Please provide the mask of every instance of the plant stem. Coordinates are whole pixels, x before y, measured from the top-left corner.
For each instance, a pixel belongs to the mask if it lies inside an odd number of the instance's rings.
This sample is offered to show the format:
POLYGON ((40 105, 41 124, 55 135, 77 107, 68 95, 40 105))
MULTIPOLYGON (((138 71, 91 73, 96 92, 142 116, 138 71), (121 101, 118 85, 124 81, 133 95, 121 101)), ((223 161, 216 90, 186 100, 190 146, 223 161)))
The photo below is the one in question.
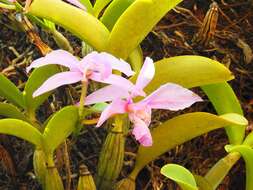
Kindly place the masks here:
POLYGON ((68 145, 66 141, 64 141, 64 161, 66 173, 66 190, 70 190, 71 188, 71 175, 70 160, 68 150, 68 145))
POLYGON ((83 113, 83 109, 86 95, 87 91, 87 87, 88 85, 87 81, 82 81, 82 88, 80 97, 80 101, 79 104, 80 102, 79 109, 79 116, 81 120, 83 113))

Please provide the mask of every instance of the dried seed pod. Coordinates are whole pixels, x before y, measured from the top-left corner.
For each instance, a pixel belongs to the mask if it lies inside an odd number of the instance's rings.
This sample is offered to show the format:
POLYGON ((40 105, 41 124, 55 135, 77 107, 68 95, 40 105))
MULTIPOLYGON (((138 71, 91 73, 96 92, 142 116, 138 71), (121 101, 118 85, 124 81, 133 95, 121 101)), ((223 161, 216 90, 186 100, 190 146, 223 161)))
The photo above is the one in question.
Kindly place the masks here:
POLYGON ((43 151, 41 150, 36 149, 34 152, 33 159, 33 166, 35 174, 38 180, 42 185, 44 188, 45 183, 46 167, 45 155, 43 151))
POLYGON ((114 189, 117 190, 135 190, 135 181, 133 179, 129 178, 125 178, 125 179, 120 180, 116 185, 114 189))
POLYGON ((208 46, 211 41, 213 38, 215 33, 216 27, 218 21, 219 9, 218 4, 215 2, 213 2, 210 6, 209 10, 208 11, 205 16, 203 23, 197 34, 195 35, 193 39, 193 43, 205 46, 208 46))
POLYGON ((85 165, 81 165, 79 169, 79 173, 80 177, 79 177, 77 190, 96 190, 96 187, 92 176, 88 170, 88 169, 85 165))
POLYGON ((113 188, 112 187, 115 181, 119 175, 121 171, 123 165, 125 140, 123 129, 123 125, 125 125, 130 121, 124 122, 126 119, 122 117, 116 117, 114 126, 108 134, 102 148, 102 150, 100 154, 98 166, 98 171, 97 175, 96 182, 98 189, 104 190, 108 190, 113 188))

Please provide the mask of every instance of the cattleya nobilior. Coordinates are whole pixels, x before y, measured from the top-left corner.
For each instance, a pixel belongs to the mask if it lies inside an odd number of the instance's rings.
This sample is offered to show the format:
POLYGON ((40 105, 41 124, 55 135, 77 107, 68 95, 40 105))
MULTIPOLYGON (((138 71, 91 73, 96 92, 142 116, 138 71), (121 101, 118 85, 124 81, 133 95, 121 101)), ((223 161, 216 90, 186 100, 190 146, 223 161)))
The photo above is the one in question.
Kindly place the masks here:
POLYGON ((100 53, 94 51, 87 55, 82 59, 80 61, 74 56, 68 52, 63 50, 55 50, 46 55, 46 56, 33 61, 29 67, 26 68, 28 73, 32 68, 36 68, 41 67, 46 65, 55 64, 64 66, 70 69, 69 71, 61 72, 56 74, 52 76, 48 79, 33 93, 33 97, 35 97, 52 90, 60 86, 68 84, 72 84, 80 81, 84 82, 88 82, 89 79, 100 82, 117 85, 121 83, 129 83, 131 86, 131 82, 124 78, 117 75, 111 73, 113 69, 117 70, 123 73, 128 76, 132 76, 134 73, 128 63, 109 54, 104 52, 100 53))
POLYGON ((116 85, 110 85, 100 89, 87 96, 85 103, 87 105, 107 101, 112 101, 104 111, 103 111, 97 124, 97 127, 101 126, 107 119, 116 114, 128 113, 129 119, 134 124, 132 132, 136 139, 144 146, 152 146, 152 138, 148 127, 151 122, 151 109, 163 109, 175 111, 183 109, 190 106, 194 103, 202 100, 200 97, 191 91, 176 84, 168 83, 163 85, 141 101, 134 103, 133 98, 139 95, 145 96, 145 93, 140 93, 144 91, 143 90, 153 78, 155 73, 155 68, 152 59, 146 58, 143 66, 139 74, 135 86, 133 83, 129 89, 125 88, 127 86, 123 84, 115 86, 116 85))

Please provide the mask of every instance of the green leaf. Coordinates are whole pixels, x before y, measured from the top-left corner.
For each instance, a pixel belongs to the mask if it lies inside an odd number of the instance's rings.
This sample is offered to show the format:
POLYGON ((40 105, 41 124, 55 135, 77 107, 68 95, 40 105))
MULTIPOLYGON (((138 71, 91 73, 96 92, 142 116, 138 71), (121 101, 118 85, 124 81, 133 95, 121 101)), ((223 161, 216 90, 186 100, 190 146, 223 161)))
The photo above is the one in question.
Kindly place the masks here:
POLYGON ((152 29, 167 12, 183 0, 135 0, 128 8, 119 18, 115 24, 109 38, 108 46, 107 50, 114 55, 122 58, 126 59, 130 54, 140 43, 147 35, 152 29))
POLYGON ((24 92, 23 92, 26 105, 26 110, 27 108, 28 112, 34 112, 48 97, 51 93, 51 92, 46 93, 34 98, 32 96, 35 90, 36 90, 50 77, 60 71, 56 65, 47 65, 42 67, 41 67, 34 70, 30 76, 25 86, 24 92))
POLYGON ((103 110, 104 112, 104 109, 109 105, 106 103, 97 103, 88 109, 91 110, 89 111, 101 113, 103 110))
POLYGON ((106 6, 107 5, 113 0, 96 0, 95 4, 94 5, 94 9, 93 7, 95 17, 98 17, 100 13, 106 6))
POLYGON ((245 161, 246 165, 246 190, 252 190, 253 188, 253 155, 253 151, 251 147, 246 145, 234 145, 236 146, 226 145, 225 148, 227 152, 239 152, 241 154, 245 161))
POLYGON ((214 190, 210 184, 208 180, 203 177, 198 175, 194 175, 194 177, 198 187, 200 187, 197 189, 202 190, 214 190))
POLYGON ((246 145, 251 146, 252 148, 253 144, 253 131, 251 131, 247 136, 244 141, 243 144, 246 145))
POLYGON ((128 59, 130 64, 131 64, 132 69, 137 73, 139 73, 140 69, 141 70, 143 63, 143 55, 142 50, 140 46, 138 46, 130 55, 128 59))
POLYGON ((1 84, 0 91, 0 96, 4 97, 5 98, 10 102, 14 104, 23 108, 25 107, 25 106, 22 93, 19 90, 13 83, 2 74, 0 74, 0 86, 1 84))
POLYGON ((184 114, 169 120, 160 125, 151 132, 153 140, 153 145, 150 147, 146 147, 140 146, 137 154, 135 167, 131 175, 132 178, 135 178, 140 170, 148 163, 167 151, 191 139, 208 132, 229 125, 233 124, 240 125, 245 125, 249 122, 242 116, 237 114, 227 114, 220 116, 202 112, 196 112, 192 113, 184 114))
POLYGON ((197 184, 196 184, 194 176, 192 175, 190 171, 183 167, 179 165, 175 164, 167 164, 161 168, 161 174, 162 174, 168 178, 174 181, 180 186, 182 190, 198 190, 197 184))
MULTIPOLYGON (((239 102, 233 90, 230 86, 230 85, 224 82, 222 83, 214 84, 203 86, 201 87, 212 103, 218 114, 232 113, 237 113, 243 116, 243 112, 239 102)), ((226 132, 229 138, 229 142, 232 144, 241 144, 245 136, 245 127, 247 126, 238 126, 236 127, 232 126, 228 126, 226 127, 225 128, 226 132)))
MULTIPOLYGON (((190 88, 209 84, 227 81, 234 78, 231 72, 224 66, 218 62, 214 60, 205 57, 199 56, 178 56, 164 59, 163 59, 155 63, 155 67, 156 71, 154 78, 144 91, 149 94, 158 88, 163 84, 170 82, 179 84, 187 88, 190 88)), ((136 80, 136 76, 130 80, 136 80)))
POLYGON ((18 108, 11 104, 5 103, 0 103, 0 115, 3 116, 10 118, 13 118, 22 120, 26 121, 26 117, 24 115, 18 108))
POLYGON ((93 7, 90 1, 91 0, 78 0, 86 7, 87 11, 91 14, 94 14, 93 7))
POLYGON ((52 21, 57 24, 58 24, 78 37, 99 51, 104 51, 109 37, 109 32, 107 28, 96 18, 92 15, 80 9, 66 3, 60 0, 34 0, 28 9, 28 13, 40 17, 45 18, 52 21))
POLYGON ((211 186, 212 189, 215 190, 223 180, 235 163, 239 160, 240 156, 240 154, 236 152, 234 153, 230 153, 218 161, 207 173, 204 178, 208 181, 211 186))
POLYGON ((18 137, 31 143, 35 145, 39 148, 40 147, 41 149, 42 145, 42 136, 40 132, 34 127, 28 123, 21 120, 15 119, 1 119, 0 122, 0 133, 14 136, 18 137))
POLYGON ((106 9, 103 14, 103 15, 100 20, 102 21, 107 28, 111 31, 114 25, 118 19, 122 14, 135 0, 115 0, 110 3, 110 4, 106 9))
POLYGON ((46 152, 48 153, 52 153, 70 134, 74 131, 79 118, 78 113, 78 107, 74 106, 67 106, 59 111, 55 114, 54 115, 48 123, 45 129, 43 134, 46 152))

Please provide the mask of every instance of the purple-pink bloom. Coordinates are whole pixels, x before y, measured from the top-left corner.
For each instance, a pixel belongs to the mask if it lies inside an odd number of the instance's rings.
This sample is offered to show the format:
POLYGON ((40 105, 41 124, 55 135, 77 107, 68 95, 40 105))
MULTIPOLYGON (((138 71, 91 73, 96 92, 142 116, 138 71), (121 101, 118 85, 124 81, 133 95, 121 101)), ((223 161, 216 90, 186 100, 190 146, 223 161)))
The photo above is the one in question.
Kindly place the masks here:
POLYGON ((68 52, 63 50, 55 50, 46 55, 46 56, 33 61, 29 67, 27 67, 27 73, 33 68, 37 68, 43 66, 52 64, 56 64, 64 66, 70 69, 67 71, 59 73, 54 75, 48 79, 33 93, 33 98, 51 90, 63 85, 75 83, 81 81, 86 81, 86 82, 90 79, 96 81, 116 85, 122 81, 124 82, 128 80, 118 75, 112 74, 112 70, 115 69, 123 73, 128 76, 134 75, 134 73, 128 63, 109 54, 104 52, 100 53, 94 51, 89 54, 79 61, 77 58, 68 52))
MULTIPOLYGON (((106 101, 112 101, 104 111, 103 111, 97 124, 97 127, 101 126, 107 119, 116 114, 128 113, 129 118, 133 125, 133 130, 132 132, 136 139, 144 146, 152 146, 152 138, 149 130, 149 126, 151 122, 151 109, 162 109, 171 110, 175 111, 183 109, 190 106, 194 103, 202 100, 200 97, 191 91, 176 84, 168 83, 163 85, 148 96, 139 102, 135 103, 132 98, 136 96, 133 92, 129 92, 125 89, 118 86, 110 85, 99 90, 93 93, 86 98, 86 105, 106 101), (112 91, 113 87, 115 89, 112 91)), ((153 62, 147 59, 138 77, 135 85, 135 89, 137 85, 139 90, 143 89, 152 79, 154 75, 154 67, 153 62)))
POLYGON ((109 85, 98 90, 86 97, 85 104, 88 105, 96 103, 101 102, 111 101, 118 97, 125 98, 129 98, 129 97, 133 98, 137 96, 146 96, 146 94, 144 91, 144 89, 149 83, 153 78, 155 73, 155 69, 153 61, 151 58, 147 57, 144 62, 143 66, 138 76, 135 84, 134 84, 128 80, 124 80, 116 81, 111 85, 109 85), (120 86, 120 91, 119 89, 120 86), (109 93, 112 92, 114 93, 109 93))
POLYGON ((65 0, 68 2, 86 11, 86 7, 81 3, 80 2, 79 0, 65 0))

